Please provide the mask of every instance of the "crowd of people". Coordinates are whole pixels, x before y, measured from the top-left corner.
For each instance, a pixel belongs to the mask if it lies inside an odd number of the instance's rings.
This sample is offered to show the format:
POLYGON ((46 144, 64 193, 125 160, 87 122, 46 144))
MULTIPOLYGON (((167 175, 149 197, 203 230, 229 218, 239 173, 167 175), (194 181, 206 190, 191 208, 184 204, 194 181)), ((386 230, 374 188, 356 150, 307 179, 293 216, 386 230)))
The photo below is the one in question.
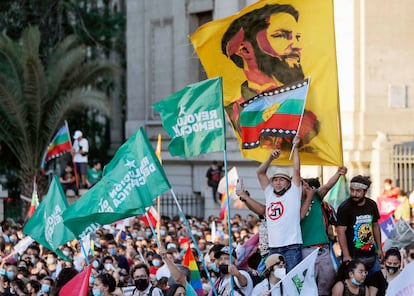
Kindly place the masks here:
POLYGON ((206 219, 189 216, 185 222, 180 216, 172 217, 161 216, 158 235, 139 217, 131 217, 128 223, 105 225, 91 235, 92 250, 86 258, 81 242, 74 240, 61 247, 62 253, 71 260, 65 261, 54 253, 35 242, 19 253, 14 248, 25 236, 22 231, 24 222, 7 219, 1 223, 0 248, 0 295, 58 295, 67 282, 88 266, 92 266, 89 282, 89 293, 94 296, 105 295, 198 295, 193 286, 190 269, 182 264, 186 249, 191 248, 200 273, 203 295, 273 295, 290 295, 280 281, 304 259, 317 248, 318 254, 315 264, 315 279, 319 295, 384 295, 388 285, 414 257, 414 241, 403 249, 392 248, 383 253, 381 247, 381 236, 378 224, 379 214, 375 202, 366 197, 370 182, 368 178, 361 176, 352 177, 350 184, 350 196, 339 207, 337 212, 324 201, 324 197, 333 186, 348 170, 341 166, 326 184, 321 185, 318 179, 302 179, 300 172, 300 162, 298 150, 300 139, 296 136, 293 141, 293 167, 277 167, 270 164, 281 155, 279 150, 273 151, 257 170, 257 176, 265 197, 264 205, 249 194, 242 184, 237 185, 236 193, 252 212, 244 220, 238 213, 232 217, 229 231, 227 222, 211 216, 206 219), (332 255, 336 249, 336 259, 341 263, 338 268, 332 255), (250 242, 255 242, 248 252, 244 249, 250 242))

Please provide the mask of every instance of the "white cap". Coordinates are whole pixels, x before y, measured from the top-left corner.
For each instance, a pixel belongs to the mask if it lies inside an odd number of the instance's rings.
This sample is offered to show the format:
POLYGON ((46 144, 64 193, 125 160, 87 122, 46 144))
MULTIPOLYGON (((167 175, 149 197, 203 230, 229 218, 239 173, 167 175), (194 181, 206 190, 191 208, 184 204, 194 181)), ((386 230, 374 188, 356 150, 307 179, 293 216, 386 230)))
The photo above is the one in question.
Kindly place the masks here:
POLYGON ((73 139, 76 139, 74 140, 78 139, 78 138, 83 136, 82 132, 80 130, 76 130, 73 136, 73 139))
POLYGON ((275 177, 282 177, 290 181, 292 181, 291 180, 293 173, 293 167, 291 166, 272 166, 268 168, 267 173, 268 178, 271 180, 275 177))

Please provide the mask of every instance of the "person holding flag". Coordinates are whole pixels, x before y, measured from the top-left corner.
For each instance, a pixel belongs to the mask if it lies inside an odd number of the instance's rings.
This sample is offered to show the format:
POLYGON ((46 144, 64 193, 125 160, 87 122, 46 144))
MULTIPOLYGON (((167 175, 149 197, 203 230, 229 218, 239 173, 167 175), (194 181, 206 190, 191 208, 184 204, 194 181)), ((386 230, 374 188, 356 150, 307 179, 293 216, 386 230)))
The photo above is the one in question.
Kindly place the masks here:
POLYGON ((269 244, 269 255, 277 253, 282 254, 286 259, 286 268, 288 272, 296 266, 302 259, 302 249, 301 251, 302 240, 300 224, 300 212, 302 191, 300 171, 299 147, 300 139, 298 135, 293 140, 293 155, 294 159, 293 168, 293 176, 288 167, 270 167, 271 162, 278 158, 281 152, 279 149, 272 151, 267 160, 260 165, 257 171, 258 180, 265 194, 266 204, 265 210, 262 214, 266 215, 269 244), (276 235, 282 232, 286 235, 276 235))
POLYGON ((278 254, 273 254, 266 259, 265 264, 265 269, 261 275, 265 278, 261 282, 254 287, 252 295, 283 295, 283 284, 279 285, 277 288, 273 288, 281 279, 285 277, 286 273, 285 264, 285 259, 282 255, 278 254))
MULTIPOLYGON (((234 292, 234 296, 250 295, 252 291, 253 287, 253 282, 248 272, 237 268, 237 256, 234 250, 231 254, 229 246, 224 246, 221 250, 215 253, 214 257, 218 260, 220 276, 219 276, 214 284, 220 296, 226 296, 233 295, 232 292, 234 292), (233 276, 234 282, 234 291, 231 290, 230 276, 233 276), (230 265, 230 256, 232 256, 233 264, 230 265)), ((209 295, 214 295, 211 290, 209 295)))

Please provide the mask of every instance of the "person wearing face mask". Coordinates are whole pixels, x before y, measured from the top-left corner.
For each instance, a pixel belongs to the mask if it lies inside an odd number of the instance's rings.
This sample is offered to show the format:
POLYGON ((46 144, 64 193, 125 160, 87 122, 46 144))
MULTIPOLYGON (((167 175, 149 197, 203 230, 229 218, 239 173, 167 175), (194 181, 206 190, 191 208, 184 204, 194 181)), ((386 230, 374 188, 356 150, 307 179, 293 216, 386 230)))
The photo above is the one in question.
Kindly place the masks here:
POLYGON ((293 156, 293 167, 271 166, 280 156, 282 150, 278 149, 271 152, 268 157, 259 167, 256 172, 261 187, 265 196, 265 207, 261 206, 256 213, 260 215, 266 216, 266 220, 268 235, 269 255, 276 254, 282 254, 286 259, 286 268, 288 272, 296 266, 302 259, 302 237, 300 223, 300 214, 302 190, 300 167, 299 146, 301 140, 299 136, 295 136, 292 142, 293 156), (276 235, 283 232, 284 235, 276 235))
POLYGON ((54 285, 54 280, 50 277, 46 277, 41 280, 41 286, 40 295, 44 296, 48 296, 53 295, 54 285))
POLYGON ((262 274, 264 278, 260 283, 255 286, 253 290, 252 295, 265 296, 278 296, 283 295, 283 287, 281 283, 279 287, 274 288, 277 283, 286 275, 285 263, 285 259, 282 255, 278 254, 273 254, 268 257, 265 262, 265 268, 262 274))
POLYGON ((92 293, 93 296, 112 296, 116 288, 116 282, 114 278, 109 274, 105 273, 98 275, 95 279, 93 284, 92 293))
POLYGON ((392 180, 388 178, 384 180, 384 189, 381 194, 381 197, 398 198, 399 194, 400 196, 400 191, 401 191, 399 187, 396 187, 392 185, 392 180))
POLYGON ((350 184, 350 197, 339 206, 337 214, 338 220, 337 232, 339 244, 342 251, 342 262, 358 259, 364 263, 368 271, 368 279, 375 272, 380 270, 380 263, 383 259, 383 255, 381 247, 381 236, 380 227, 378 221, 380 217, 376 202, 366 196, 368 190, 370 186, 371 182, 368 178, 359 175, 352 178, 350 184))
POLYGON ((157 271, 162 267, 164 263, 160 255, 156 253, 153 256, 152 261, 152 265, 150 267, 150 274, 152 275, 156 275, 157 271))
POLYGON ((400 251, 396 248, 390 248, 386 253, 384 259, 384 264, 383 268, 379 271, 375 272, 372 277, 367 283, 370 292, 370 296, 385 296, 387 288, 389 283, 400 274, 401 268, 401 256, 400 251))
MULTIPOLYGON (((253 282, 250 276, 247 271, 237 269, 237 257, 234 249, 231 255, 229 246, 224 246, 221 250, 215 253, 215 257, 218 262, 220 275, 214 284, 219 296, 227 296, 232 295, 231 287, 230 276, 233 276, 234 284, 234 295, 237 296, 246 295, 250 295, 252 291, 253 287, 253 282), (232 264, 230 264, 230 256, 232 256, 232 264)), ((215 294, 211 291, 210 291, 209 295, 215 294)))
POLYGON ((149 269, 148 265, 142 263, 132 267, 130 274, 134 284, 135 288, 132 295, 135 296, 163 296, 162 290, 152 285, 150 281, 150 276, 149 269))
POLYGON ((337 275, 336 282, 332 289, 332 296, 369 296, 369 289, 363 284, 366 278, 367 272, 365 266, 361 261, 357 260, 351 261, 345 261, 339 266, 337 275))

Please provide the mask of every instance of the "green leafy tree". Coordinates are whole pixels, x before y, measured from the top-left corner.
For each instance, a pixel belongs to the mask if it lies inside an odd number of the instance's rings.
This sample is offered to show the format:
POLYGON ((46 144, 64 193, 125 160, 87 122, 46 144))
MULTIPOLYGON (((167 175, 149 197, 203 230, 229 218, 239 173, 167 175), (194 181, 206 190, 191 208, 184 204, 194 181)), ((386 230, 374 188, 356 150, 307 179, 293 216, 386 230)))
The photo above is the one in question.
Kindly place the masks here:
POLYGON ((100 110, 103 114, 109 115, 109 102, 104 92, 98 89, 99 82, 104 77, 112 75, 116 69, 108 60, 100 59, 93 61, 86 61, 86 49, 84 45, 80 44, 76 36, 70 35, 63 39, 50 53, 47 58, 41 58, 39 51, 41 41, 40 30, 36 27, 30 27, 22 31, 20 42, 15 42, 6 35, 0 36, 0 141, 9 148, 20 166, 21 193, 29 197, 32 190, 32 181, 34 176, 39 176, 41 160, 44 152, 57 129, 61 126, 66 116, 75 110, 92 108, 91 109, 100 110))

